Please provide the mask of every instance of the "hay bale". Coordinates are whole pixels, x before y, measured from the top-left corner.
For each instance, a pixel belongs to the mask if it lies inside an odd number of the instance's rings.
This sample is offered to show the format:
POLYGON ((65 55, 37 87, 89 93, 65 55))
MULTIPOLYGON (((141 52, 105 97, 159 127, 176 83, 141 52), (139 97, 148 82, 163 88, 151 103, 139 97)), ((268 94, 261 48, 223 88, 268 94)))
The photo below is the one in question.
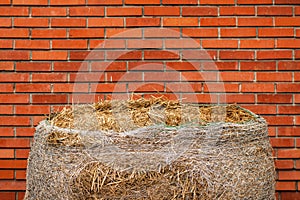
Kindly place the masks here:
MULTIPOLYGON (((48 199, 67 199, 71 200, 98 199, 112 200, 117 199, 191 199, 203 200, 226 199, 274 199, 275 172, 271 146, 269 142, 266 123, 264 119, 250 112, 235 105, 221 106, 196 105, 199 114, 190 112, 189 116, 181 112, 183 105, 181 103, 164 99, 155 99, 149 100, 142 99, 118 104, 120 109, 129 114, 132 120, 131 126, 124 131, 115 117, 110 102, 99 102, 93 105, 93 112, 98 120, 98 125, 89 126, 89 130, 74 129, 74 110, 65 110, 41 122, 37 127, 29 158, 27 174, 27 187, 25 200, 48 199), (198 118, 197 124, 188 123, 193 121, 198 118), (225 116, 221 114, 226 109, 225 116), (63 115, 68 116, 65 121, 63 115)), ((195 111, 195 104, 188 107, 195 111)), ((81 118, 80 123, 85 121, 81 118)))

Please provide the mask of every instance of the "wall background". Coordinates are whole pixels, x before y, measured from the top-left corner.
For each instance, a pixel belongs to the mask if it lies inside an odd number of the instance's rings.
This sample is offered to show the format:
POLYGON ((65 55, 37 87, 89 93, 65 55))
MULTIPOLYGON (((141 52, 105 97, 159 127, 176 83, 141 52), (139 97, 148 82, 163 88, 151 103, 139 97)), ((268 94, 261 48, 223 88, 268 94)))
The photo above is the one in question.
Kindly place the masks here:
MULTIPOLYGON (((30 142, 34 133, 34 127, 46 114, 72 102, 72 94, 75 75, 82 63, 86 68, 86 73, 91 74, 95 71, 102 71, 91 61, 84 61, 85 55, 104 40, 125 28, 142 27, 168 27, 193 38, 206 49, 216 62, 223 80, 229 103, 237 103, 265 117, 269 124, 269 133, 274 150, 278 179, 276 187, 278 199, 285 200, 300 199, 300 60, 300 0, 129 0, 0 0, 0 173, 0 200, 23 199, 25 187, 26 160, 29 152, 30 142)), ((184 74, 187 80, 196 83, 198 101, 204 103, 210 102, 211 98, 208 94, 207 84, 215 84, 213 79, 211 83, 199 83, 204 80, 194 75, 188 64, 179 62, 177 57, 172 54, 152 50, 148 52, 138 52, 127 54, 126 58, 111 65, 105 75, 114 77, 112 82, 104 84, 96 90, 101 98, 109 97, 118 79, 132 66, 144 56, 145 60, 159 62, 164 66, 166 61, 172 63, 173 68, 184 74)), ((172 81, 177 80, 170 72, 167 76, 161 67, 149 72, 149 80, 164 81, 166 77, 172 77, 172 81)), ((166 87, 151 86, 141 87, 138 91, 149 93, 164 92, 166 87)), ((81 82, 82 92, 88 92, 92 86, 88 83, 81 82)), ((121 40, 111 44, 114 49, 128 44, 121 40)), ((119 92, 125 92, 129 86, 125 84, 119 92)), ((142 35, 137 33, 134 37, 138 38, 142 35)), ((152 42, 149 47, 157 47, 152 42)), ((147 37, 156 37, 150 33, 147 37)), ((141 42, 137 41, 131 47, 141 42)), ((176 89, 176 83, 171 83, 176 89)), ((215 85, 216 92, 219 86, 215 85)))

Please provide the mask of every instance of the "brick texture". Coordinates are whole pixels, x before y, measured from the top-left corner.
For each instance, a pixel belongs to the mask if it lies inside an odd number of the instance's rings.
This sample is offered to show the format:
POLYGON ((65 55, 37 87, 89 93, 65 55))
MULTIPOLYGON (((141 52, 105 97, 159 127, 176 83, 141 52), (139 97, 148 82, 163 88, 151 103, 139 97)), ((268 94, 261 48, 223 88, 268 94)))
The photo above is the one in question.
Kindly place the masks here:
POLYGON ((34 127, 45 115, 72 103, 73 98, 88 102, 100 98, 109 98, 117 96, 111 94, 116 92, 120 98, 127 98, 126 93, 135 92, 137 96, 149 96, 164 92, 169 98, 174 98, 178 95, 188 101, 197 101, 201 103, 237 103, 263 116, 268 121, 270 140, 274 149, 275 161, 278 178, 276 186, 278 200, 291 200, 300 198, 300 106, 300 0, 124 0, 0 0, 0 180, 0 199, 15 200, 23 198, 25 187, 25 173, 30 143, 34 133, 34 127))

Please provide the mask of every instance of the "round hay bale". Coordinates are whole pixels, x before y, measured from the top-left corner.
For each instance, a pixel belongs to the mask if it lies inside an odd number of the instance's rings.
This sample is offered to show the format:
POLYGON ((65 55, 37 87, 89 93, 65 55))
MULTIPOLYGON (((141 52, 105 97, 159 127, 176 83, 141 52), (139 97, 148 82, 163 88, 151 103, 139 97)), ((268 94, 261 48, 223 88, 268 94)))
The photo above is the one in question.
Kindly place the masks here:
MULTIPOLYGON (((210 106, 199 106, 201 120, 198 125, 167 126, 160 124, 150 123, 145 111, 150 113, 152 109, 141 108, 135 104, 135 109, 131 116, 139 116, 134 121, 145 125, 123 133, 119 128, 110 128, 114 131, 94 130, 81 130, 53 125, 51 119, 42 121, 37 127, 29 158, 27 173, 27 187, 25 200, 48 199, 67 199, 71 200, 100 199, 110 200, 119 199, 195 199, 199 200, 232 199, 251 199, 262 200, 275 199, 275 171, 271 145, 268 138, 267 125, 265 120, 251 112, 236 106, 227 106, 227 119, 223 122, 216 118, 211 117, 210 106), (247 115, 247 121, 240 120, 247 115), (140 115, 138 109, 142 110, 140 115)), ((172 113, 163 119, 171 125, 173 113, 179 109, 173 103, 174 110, 167 106, 164 113, 172 113)), ((109 120, 98 117, 107 124, 109 120)), ((174 121, 178 121, 179 117, 174 117, 174 121)), ((106 111, 105 115, 111 117, 106 111)), ((115 120, 111 120, 115 125, 115 120)), ((106 105, 108 109, 112 109, 106 105)))

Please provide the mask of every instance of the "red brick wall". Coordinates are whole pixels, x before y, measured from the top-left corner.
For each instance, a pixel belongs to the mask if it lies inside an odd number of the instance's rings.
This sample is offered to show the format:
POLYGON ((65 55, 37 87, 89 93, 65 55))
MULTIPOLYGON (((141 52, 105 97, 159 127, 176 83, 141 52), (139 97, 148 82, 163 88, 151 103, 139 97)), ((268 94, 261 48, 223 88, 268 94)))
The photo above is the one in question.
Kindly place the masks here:
MULTIPOLYGON (((300 199, 300 148, 300 106, 300 0, 127 0, 0 0, 0 167, 0 200, 23 199, 25 184, 26 159, 29 151, 30 141, 34 133, 34 126, 48 113, 66 104, 72 103, 72 96, 75 74, 82 64, 90 79, 81 84, 81 91, 87 93, 92 76, 88 69, 93 70, 93 64, 84 60, 87 53, 100 44, 103 40, 119 32, 124 28, 153 27, 165 27, 174 29, 184 35, 191 37, 208 52, 216 63, 224 84, 228 103, 238 103, 265 117, 269 124, 269 132, 274 149, 278 179, 276 187, 278 199, 285 200, 300 199)), ((194 68, 190 69, 188 63, 179 64, 178 56, 169 52, 161 52, 151 49, 144 52, 138 51, 128 54, 114 65, 109 65, 109 72, 103 72, 104 76, 114 76, 112 83, 102 85, 97 91, 99 97, 105 98, 111 94, 119 77, 123 75, 130 66, 134 66, 142 57, 149 62, 154 59, 160 64, 167 60, 169 65, 193 84, 199 102, 209 103, 213 98, 207 88, 207 84, 214 84, 213 80, 209 83, 194 75, 194 68)), ((162 80, 171 76, 171 87, 175 87, 179 77, 163 74, 163 65, 159 65, 155 72, 148 72, 147 76, 162 80)), ((152 85, 140 88, 140 92, 153 93, 158 91, 164 93, 167 86, 152 85)), ((112 43, 112 48, 125 45, 126 41, 119 40, 117 44, 112 43)), ((123 86, 118 86, 119 92, 130 90, 125 82, 123 86)), ((156 43, 142 44, 146 46, 160 45, 160 41, 156 43)), ((142 42, 134 41, 133 47, 142 42)), ((137 32, 134 38, 142 36, 137 32)), ((171 38, 168 45, 172 46, 171 38)), ((96 76, 94 84, 98 81, 96 76)))

